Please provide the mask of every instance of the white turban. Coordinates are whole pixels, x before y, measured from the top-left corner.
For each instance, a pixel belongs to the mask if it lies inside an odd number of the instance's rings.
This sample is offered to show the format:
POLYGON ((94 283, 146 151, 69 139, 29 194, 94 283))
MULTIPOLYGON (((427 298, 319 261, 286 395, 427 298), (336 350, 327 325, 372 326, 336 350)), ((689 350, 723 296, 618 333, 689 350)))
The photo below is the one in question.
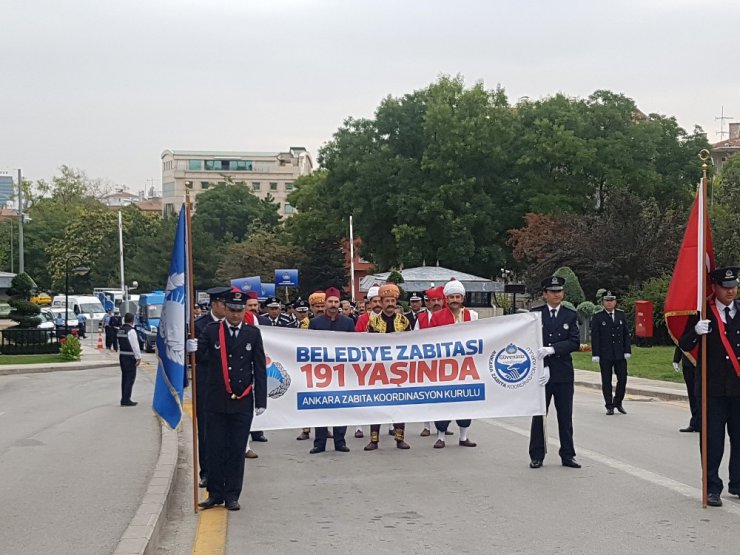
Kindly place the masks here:
POLYGON ((379 296, 379 286, 373 286, 368 290, 367 294, 367 298, 370 299, 379 296))
POLYGON ((465 295, 465 289, 462 283, 454 278, 452 278, 444 287, 443 292, 445 296, 456 294, 465 295))

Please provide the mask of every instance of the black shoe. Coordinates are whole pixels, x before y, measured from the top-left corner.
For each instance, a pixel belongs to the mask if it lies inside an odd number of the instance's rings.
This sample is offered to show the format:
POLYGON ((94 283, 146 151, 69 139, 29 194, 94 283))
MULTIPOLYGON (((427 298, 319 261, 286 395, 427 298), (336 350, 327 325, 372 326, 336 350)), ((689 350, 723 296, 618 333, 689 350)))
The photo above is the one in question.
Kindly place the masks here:
POLYGON ((740 496, 740 488, 737 489, 733 488, 729 488, 728 491, 728 493, 732 495, 737 495, 739 498, 740 496))
POLYGON ((391 429, 390 430, 389 428, 388 435, 393 436, 395 436, 395 430, 391 429))
POLYGON ((199 487, 202 488, 206 488, 207 486, 207 478, 204 477, 199 480, 199 487))
POLYGON ((581 468, 581 465, 574 459, 576 458, 571 458, 567 459, 562 459, 562 465, 571 468, 581 468))
POLYGON ((543 464, 543 461, 541 460, 532 459, 530 463, 530 468, 534 469, 541 468, 543 464))
POLYGON ((682 432, 695 432, 700 431, 689 425, 685 428, 680 429, 679 431, 682 432))
POLYGON ((316 454, 320 453, 325 452, 325 448, 321 447, 314 447, 308 452, 311 454, 316 454))
POLYGON ((212 508, 219 505, 223 504, 224 502, 223 500, 219 500, 211 497, 209 497, 204 501, 199 503, 198 506, 204 510, 212 508))
POLYGON ((226 502, 226 509, 230 511, 236 511, 240 510, 240 505, 237 500, 233 500, 226 502))
POLYGON ((347 453, 348 452, 350 452, 350 448, 345 445, 340 445, 342 446, 335 446, 335 451, 347 453))
POLYGON ((619 405, 616 405, 616 409, 622 414, 627 414, 627 412, 620 403, 619 405))
POLYGON ((268 440, 265 436, 264 433, 261 433, 257 435, 253 437, 252 436, 252 441, 263 442, 268 442, 268 440))
POLYGON ((606 413, 606 415, 614 415, 614 409, 612 408, 607 408, 606 413))
POLYGON ((129 401, 127 402, 121 402, 121 406, 136 406, 138 403, 139 402, 129 401))
POLYGON ((709 493, 707 497, 707 504, 708 506, 717 507, 721 507, 722 505, 722 501, 719 493, 709 493))

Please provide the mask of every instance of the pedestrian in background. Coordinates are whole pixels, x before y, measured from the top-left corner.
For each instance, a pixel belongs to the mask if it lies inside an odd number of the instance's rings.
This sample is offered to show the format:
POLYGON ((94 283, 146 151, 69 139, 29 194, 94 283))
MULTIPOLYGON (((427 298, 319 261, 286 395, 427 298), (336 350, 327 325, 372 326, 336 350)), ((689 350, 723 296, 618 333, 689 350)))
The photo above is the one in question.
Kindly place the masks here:
POLYGON ((141 360, 141 353, 136 332, 133 326, 135 316, 131 313, 126 313, 124 317, 124 321, 117 333, 117 347, 120 346, 119 357, 119 362, 122 376, 121 387, 121 406, 134 406, 138 403, 131 400, 132 389, 136 378, 137 368, 140 364, 141 360))
POLYGON ((688 433, 701 431, 701 414, 699 408, 699 402, 696 395, 696 366, 677 345, 674 353, 673 366, 675 372, 682 372, 687 391, 689 401, 691 416, 689 424, 687 427, 679 429, 678 431, 688 433))

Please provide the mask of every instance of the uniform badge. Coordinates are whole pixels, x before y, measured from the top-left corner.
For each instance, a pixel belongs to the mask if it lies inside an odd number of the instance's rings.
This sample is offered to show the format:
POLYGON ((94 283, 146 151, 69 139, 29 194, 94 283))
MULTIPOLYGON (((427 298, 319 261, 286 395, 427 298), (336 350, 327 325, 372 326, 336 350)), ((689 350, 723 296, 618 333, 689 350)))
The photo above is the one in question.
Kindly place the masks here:
POLYGON ((244 348, 248 351, 251 351, 252 349, 251 343, 247 343, 246 347, 244 348))
POLYGON ((220 344, 215 344, 215 349, 220 350, 220 344))
POLYGON ((606 326, 606 322, 604 320, 602 323, 602 326, 606 326))
POLYGON ((569 325, 566 323, 563 324, 563 329, 566 330, 568 330, 569 329, 569 325))

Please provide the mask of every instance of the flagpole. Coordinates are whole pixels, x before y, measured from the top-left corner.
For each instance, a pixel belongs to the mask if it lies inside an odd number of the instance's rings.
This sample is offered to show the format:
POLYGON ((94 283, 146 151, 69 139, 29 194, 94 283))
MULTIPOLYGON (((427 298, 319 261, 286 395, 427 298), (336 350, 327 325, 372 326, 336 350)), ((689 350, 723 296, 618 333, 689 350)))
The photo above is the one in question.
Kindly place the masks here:
MULTIPOLYGON (((192 371, 191 376, 192 438, 193 448, 193 481, 194 513, 198 513, 199 491, 198 474, 198 430, 197 407, 197 382, 196 353, 190 353, 190 363, 192 371)), ((189 338, 194 338, 194 312, 192 308, 194 301, 193 278, 192 241, 191 218, 191 208, 189 191, 186 188, 185 195, 186 225, 186 247, 187 269, 187 300, 189 327, 189 338)))
POLYGON ((354 251, 353 222, 353 218, 351 214, 349 217, 349 226, 350 260, 350 293, 352 302, 356 301, 355 300, 355 274, 354 251))
MULTIPOLYGON (((707 336, 705 333, 701 338, 701 454, 702 476, 702 507, 707 509, 708 494, 707 451, 707 336)), ((708 219, 706 207, 707 195, 707 161, 710 153, 703 149, 699 155, 702 162, 702 207, 700 231, 702 239, 701 250, 701 264, 698 287, 702 298, 701 320, 707 318, 706 277, 707 236, 706 232, 708 219)))

